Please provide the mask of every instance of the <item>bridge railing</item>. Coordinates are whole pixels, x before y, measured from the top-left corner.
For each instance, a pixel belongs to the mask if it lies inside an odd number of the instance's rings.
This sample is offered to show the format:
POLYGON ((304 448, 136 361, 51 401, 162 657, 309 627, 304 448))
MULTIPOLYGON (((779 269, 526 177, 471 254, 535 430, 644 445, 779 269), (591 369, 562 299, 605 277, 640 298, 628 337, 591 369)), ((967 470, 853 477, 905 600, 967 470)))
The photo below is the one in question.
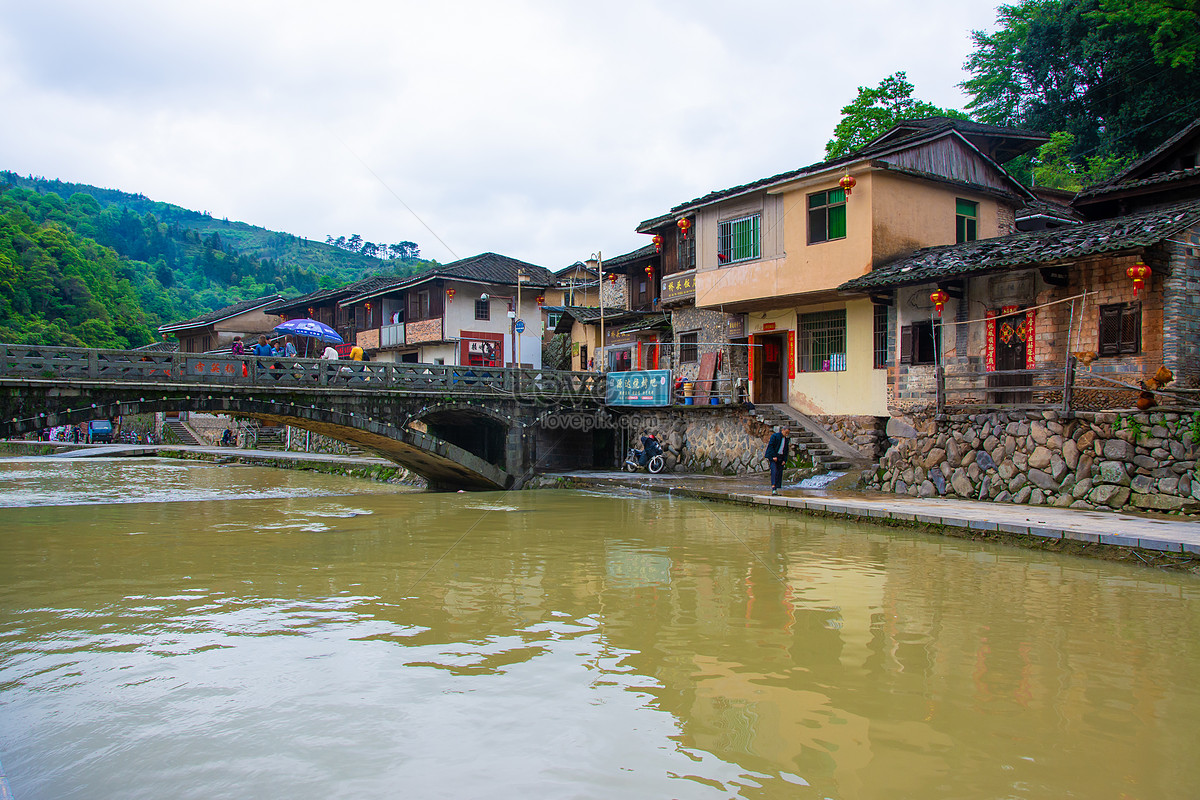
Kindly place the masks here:
POLYGON ((604 401, 605 376, 593 373, 546 370, 495 368, 370 361, 335 361, 299 358, 215 355, 0 344, 0 379, 18 379, 116 383, 257 386, 303 389, 337 389, 359 391, 397 391, 440 395, 533 398, 565 400, 604 401))

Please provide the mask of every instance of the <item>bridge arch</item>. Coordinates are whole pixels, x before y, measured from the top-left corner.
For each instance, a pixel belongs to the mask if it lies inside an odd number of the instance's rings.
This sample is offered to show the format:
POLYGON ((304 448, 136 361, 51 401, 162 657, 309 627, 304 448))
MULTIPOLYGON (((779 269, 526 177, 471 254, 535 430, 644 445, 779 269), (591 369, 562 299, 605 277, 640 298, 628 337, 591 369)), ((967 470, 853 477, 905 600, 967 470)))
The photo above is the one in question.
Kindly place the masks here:
POLYGON ((468 488, 490 490, 509 488, 515 479, 506 470, 453 443, 429 434, 359 415, 307 405, 264 399, 199 395, 195 396, 129 399, 116 402, 50 411, 31 418, 0 421, 0 435, 18 435, 45 428, 138 414, 179 411, 224 413, 277 424, 285 424, 347 442, 405 467, 427 479, 432 488, 468 488))

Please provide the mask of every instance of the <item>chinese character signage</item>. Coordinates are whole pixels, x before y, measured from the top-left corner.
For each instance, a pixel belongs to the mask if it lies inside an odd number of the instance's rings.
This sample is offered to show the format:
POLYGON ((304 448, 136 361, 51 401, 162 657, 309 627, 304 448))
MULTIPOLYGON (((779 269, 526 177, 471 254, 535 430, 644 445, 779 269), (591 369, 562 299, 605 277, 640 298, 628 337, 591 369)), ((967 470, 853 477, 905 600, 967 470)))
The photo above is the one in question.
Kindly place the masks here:
POLYGON ((661 302, 666 303, 693 298, 695 294, 695 272, 664 276, 661 280, 661 302))
POLYGON ((643 371, 609 372, 606 377, 606 404, 621 406, 666 406, 671 404, 671 370, 647 370, 643 371))

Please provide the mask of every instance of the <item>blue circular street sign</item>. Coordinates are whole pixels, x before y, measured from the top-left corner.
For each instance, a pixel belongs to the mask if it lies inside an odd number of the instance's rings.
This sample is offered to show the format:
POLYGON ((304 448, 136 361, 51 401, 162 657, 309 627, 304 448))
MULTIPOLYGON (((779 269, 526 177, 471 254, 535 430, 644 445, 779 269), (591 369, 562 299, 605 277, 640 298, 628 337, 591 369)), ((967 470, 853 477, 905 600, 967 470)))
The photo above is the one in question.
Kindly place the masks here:
POLYGON ((514 324, 514 328, 517 333, 522 333, 525 329, 525 324, 522 319, 517 319, 514 324))

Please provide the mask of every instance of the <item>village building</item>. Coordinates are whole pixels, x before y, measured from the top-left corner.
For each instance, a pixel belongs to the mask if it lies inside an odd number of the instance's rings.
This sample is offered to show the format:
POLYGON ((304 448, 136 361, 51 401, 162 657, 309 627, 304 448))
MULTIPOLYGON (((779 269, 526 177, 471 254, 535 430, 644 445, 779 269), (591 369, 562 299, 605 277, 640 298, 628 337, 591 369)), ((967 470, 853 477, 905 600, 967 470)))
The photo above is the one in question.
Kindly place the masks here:
POLYGON ((555 282, 552 274, 545 268, 495 253, 484 253, 402 278, 396 278, 339 300, 337 306, 363 325, 357 326, 353 340, 376 360, 462 366, 542 368, 542 309, 545 291, 555 282))
POLYGON ((337 287, 322 289, 293 298, 277 302, 264 309, 267 313, 280 315, 284 321, 291 319, 310 319, 323 323, 337 332, 347 346, 353 346, 358 331, 379 326, 379 320, 370 318, 365 309, 358 310, 337 305, 344 299, 375 289, 394 284, 397 279, 393 277, 374 276, 337 287))
POLYGON ((273 328, 282 320, 268 309, 282 299, 280 295, 274 294, 233 304, 180 322, 160 325, 158 330, 164 339, 171 334, 179 341, 178 351, 185 353, 203 353, 218 350, 228 350, 237 335, 252 342, 261 334, 273 336, 273 328))
POLYGON ((1016 211, 1036 198, 1001 166, 1047 140, 1043 134, 943 118, 903 121, 855 153, 698 197, 638 226, 663 250, 660 301, 671 312, 674 341, 681 352, 718 352, 716 379, 746 380, 752 402, 784 404, 806 415, 887 415, 887 360, 895 318, 894 306, 876 302, 867 294, 852 297, 838 292, 841 285, 920 247, 1008 235, 1015 230, 1016 211))

